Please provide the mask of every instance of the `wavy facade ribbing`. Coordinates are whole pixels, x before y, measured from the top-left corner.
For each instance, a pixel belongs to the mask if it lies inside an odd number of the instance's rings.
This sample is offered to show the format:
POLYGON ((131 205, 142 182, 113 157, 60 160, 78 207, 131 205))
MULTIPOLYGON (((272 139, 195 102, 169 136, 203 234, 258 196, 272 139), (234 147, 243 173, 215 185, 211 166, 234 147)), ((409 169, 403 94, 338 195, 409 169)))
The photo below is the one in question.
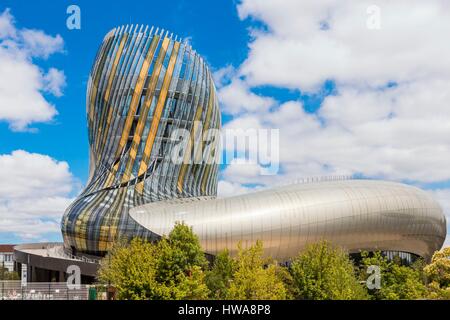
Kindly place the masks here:
POLYGON ((259 240, 263 241, 266 254, 281 261, 294 257, 309 243, 325 240, 345 248, 351 253, 357 253, 361 250, 376 251, 395 251, 412 253, 427 259, 437 250, 441 248, 446 236, 446 222, 442 209, 426 192, 414 187, 397 183, 368 180, 343 180, 298 184, 222 199, 183 199, 153 203, 132 209, 130 214, 138 223, 160 235, 168 234, 176 221, 183 221, 190 225, 198 236, 205 251, 213 255, 225 249, 235 252, 240 241, 245 248, 259 240))
MULTIPOLYGON (((201 133, 213 128, 220 128, 221 120, 216 93, 211 73, 203 60, 190 46, 165 32, 142 26, 116 28, 107 34, 98 52, 90 75, 87 96, 87 111, 90 154, 90 166, 89 179, 85 189, 66 211, 62 220, 62 231, 66 248, 71 248, 76 252, 83 252, 96 255, 103 255, 118 237, 143 237, 149 239, 157 239, 158 235, 142 227, 129 218, 128 210, 135 206, 155 201, 182 197, 215 196, 217 191, 217 175, 218 169, 215 158, 219 155, 214 143, 201 146, 203 162, 191 165, 187 162, 175 165, 171 160, 172 151, 182 142, 172 136, 176 129, 186 129, 193 139, 195 123, 202 122, 201 133)), ((179 151, 187 155, 193 154, 189 144, 179 151)))

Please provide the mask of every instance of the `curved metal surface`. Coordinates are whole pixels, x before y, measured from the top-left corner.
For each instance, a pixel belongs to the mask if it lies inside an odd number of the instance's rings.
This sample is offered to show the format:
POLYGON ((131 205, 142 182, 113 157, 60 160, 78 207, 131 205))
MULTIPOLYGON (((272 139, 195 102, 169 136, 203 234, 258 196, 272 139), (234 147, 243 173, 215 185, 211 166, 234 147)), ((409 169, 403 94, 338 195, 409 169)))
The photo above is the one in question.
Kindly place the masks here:
POLYGON ((207 253, 214 254, 226 248, 234 254, 239 241, 246 248, 258 240, 264 241, 265 253, 281 261, 289 259, 296 255, 308 244, 324 239, 344 247, 351 253, 366 250, 399 251, 413 253, 428 259, 434 251, 440 249, 446 237, 446 221, 441 207, 426 192, 414 187, 397 183, 368 180, 346 180, 299 184, 232 197, 220 199, 184 199, 152 203, 131 209, 130 215, 137 223, 159 235, 167 235, 177 221, 182 221, 191 226, 200 239, 202 245, 207 253))

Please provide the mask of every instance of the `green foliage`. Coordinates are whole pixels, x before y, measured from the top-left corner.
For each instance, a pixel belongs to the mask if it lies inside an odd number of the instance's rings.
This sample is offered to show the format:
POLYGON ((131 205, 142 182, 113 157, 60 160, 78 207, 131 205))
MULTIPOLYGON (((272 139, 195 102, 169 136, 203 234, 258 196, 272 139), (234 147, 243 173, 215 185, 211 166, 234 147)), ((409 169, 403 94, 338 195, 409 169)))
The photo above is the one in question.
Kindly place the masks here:
POLYGON ((230 256, 227 249, 216 256, 211 270, 207 273, 206 280, 207 285, 210 290, 212 299, 226 299, 229 286, 232 279, 235 268, 234 265, 235 265, 234 261, 230 256))
POLYGON ((425 274, 429 277, 431 281, 438 283, 442 287, 450 287, 450 246, 439 251, 435 252, 433 256, 430 264, 424 268, 425 274))
POLYGON ((434 253, 431 263, 424 268, 424 272, 431 282, 429 285, 429 289, 430 293, 429 298, 434 299, 450 299, 450 247, 448 247, 434 253))
POLYGON ((295 297, 299 299, 322 300, 344 300, 357 299, 359 300, 368 298, 366 290, 359 282, 355 274, 354 267, 347 254, 342 249, 331 246, 328 242, 325 241, 310 245, 299 256, 292 261, 290 270, 295 288, 296 288, 295 297))
POLYGON ((134 300, 147 299, 163 300, 168 299, 207 299, 209 291, 205 284, 203 268, 207 265, 197 237, 193 234, 192 229, 183 224, 176 224, 168 238, 164 238, 156 244, 134 239, 129 243, 121 242, 114 246, 109 255, 102 260, 98 276, 100 282, 113 285, 117 290, 118 299, 130 299, 134 300))
POLYGON ((167 238, 163 238, 158 244, 159 252, 156 269, 156 277, 157 281, 169 285, 173 285, 179 275, 189 273, 192 268, 196 266, 203 268, 207 268, 207 262, 202 250, 197 236, 193 233, 192 229, 184 224, 177 223, 176 225, 167 238))
POLYGON ((288 292, 284 284, 279 271, 280 267, 274 262, 263 258, 263 248, 262 243, 258 241, 255 245, 245 250, 240 244, 238 254, 234 261, 234 272, 226 296, 227 299, 236 300, 283 300, 288 298, 288 292))
POLYGON ((188 275, 186 275, 183 273, 178 276, 178 284, 176 290, 175 299, 184 299, 201 300, 205 300, 209 298, 210 292, 206 284, 205 279, 205 274, 202 269, 198 266, 193 266, 188 275))
MULTIPOLYGON (((400 260, 390 261, 379 252, 371 254, 363 251, 360 269, 359 282, 353 264, 345 251, 326 242, 322 242, 310 245, 292 261, 290 268, 282 267, 272 260, 264 257, 261 241, 246 250, 239 244, 237 256, 232 258, 227 250, 217 255, 210 270, 206 270, 208 266, 198 238, 189 226, 177 223, 168 237, 164 237, 156 244, 133 238, 132 242, 119 241, 101 262, 98 279, 102 283, 115 286, 118 299, 154 299, 158 300, 173 299, 229 299, 233 300, 284 299, 312 299, 316 300, 331 299, 419 299, 423 298, 440 299, 450 299, 450 248, 434 253, 431 264, 426 266, 423 260, 418 260, 410 266, 402 265, 400 260), (381 273, 381 288, 367 291, 365 282, 370 275, 365 272, 370 265, 379 266, 381 273), (430 280, 428 288, 424 285, 430 280)), ((19 279, 17 274, 1 270, 0 275, 7 280, 19 279)))
POLYGON ((436 300, 450 300, 450 287, 441 287, 436 281, 432 281, 434 282, 429 283, 428 287, 429 293, 427 298, 429 299, 436 300))
MULTIPOLYGON (((378 251, 371 255, 366 252, 362 252, 362 265, 364 270, 371 265, 379 266, 381 274, 381 288, 370 290, 369 292, 372 298, 379 300, 420 299, 425 297, 427 292, 423 277, 419 263, 412 267, 401 265, 399 261, 390 261, 378 251)), ((366 272, 362 272, 362 277, 365 281, 367 277, 366 272)))
POLYGON ((157 254, 157 247, 150 243, 145 242, 139 239, 133 239, 129 245, 122 242, 115 245, 106 257, 101 262, 98 278, 103 283, 113 285, 117 290, 118 299, 136 300, 145 299, 162 299, 171 296, 167 289, 157 284, 155 280, 155 270, 156 262, 154 258, 157 254))

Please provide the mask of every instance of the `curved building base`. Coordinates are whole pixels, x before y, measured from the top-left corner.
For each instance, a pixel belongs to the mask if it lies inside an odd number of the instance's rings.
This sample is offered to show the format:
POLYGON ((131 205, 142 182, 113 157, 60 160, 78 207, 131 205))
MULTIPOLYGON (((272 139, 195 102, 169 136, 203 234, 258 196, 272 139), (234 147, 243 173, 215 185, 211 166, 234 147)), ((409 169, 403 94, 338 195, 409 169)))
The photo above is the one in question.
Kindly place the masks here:
POLYGON ((433 253, 441 248, 446 236, 446 221, 441 207, 426 192, 412 186, 390 182, 367 180, 345 180, 297 184, 223 199, 197 198, 155 202, 131 209, 130 215, 138 224, 159 235, 167 235, 176 223, 182 221, 193 227, 193 231, 198 235, 205 251, 213 255, 227 248, 232 254, 236 252, 239 241, 247 248, 258 240, 263 241, 266 254, 280 261, 286 261, 295 256, 309 244, 322 240, 327 240, 336 245, 342 246, 352 254, 363 250, 372 251, 395 251, 411 253, 429 260, 433 253))

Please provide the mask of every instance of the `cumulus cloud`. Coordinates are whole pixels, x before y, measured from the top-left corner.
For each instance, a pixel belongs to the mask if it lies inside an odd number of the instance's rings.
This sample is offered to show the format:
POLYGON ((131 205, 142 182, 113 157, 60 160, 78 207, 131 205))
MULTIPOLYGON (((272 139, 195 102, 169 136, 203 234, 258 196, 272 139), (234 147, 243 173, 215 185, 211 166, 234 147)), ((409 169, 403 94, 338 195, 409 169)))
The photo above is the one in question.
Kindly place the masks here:
POLYGON ((0 186, 0 233, 7 233, 15 235, 25 240, 39 240, 48 233, 60 233, 59 228, 60 220, 64 211, 73 199, 70 196, 76 187, 75 180, 66 162, 56 160, 46 155, 31 153, 21 150, 17 150, 9 154, 0 154, 0 178, 2 182, 0 186))
POLYGON ((28 130, 30 124, 38 122, 49 122, 58 114, 55 106, 46 99, 45 94, 51 94, 57 97, 61 96, 65 83, 64 72, 51 67, 47 72, 34 63, 36 59, 46 59, 55 53, 62 52, 64 43, 60 35, 53 36, 49 35, 40 30, 20 29, 15 26, 14 18, 7 8, 0 16, 0 72, 1 76, 0 81, 0 121, 6 121, 12 130, 17 131, 28 130))

